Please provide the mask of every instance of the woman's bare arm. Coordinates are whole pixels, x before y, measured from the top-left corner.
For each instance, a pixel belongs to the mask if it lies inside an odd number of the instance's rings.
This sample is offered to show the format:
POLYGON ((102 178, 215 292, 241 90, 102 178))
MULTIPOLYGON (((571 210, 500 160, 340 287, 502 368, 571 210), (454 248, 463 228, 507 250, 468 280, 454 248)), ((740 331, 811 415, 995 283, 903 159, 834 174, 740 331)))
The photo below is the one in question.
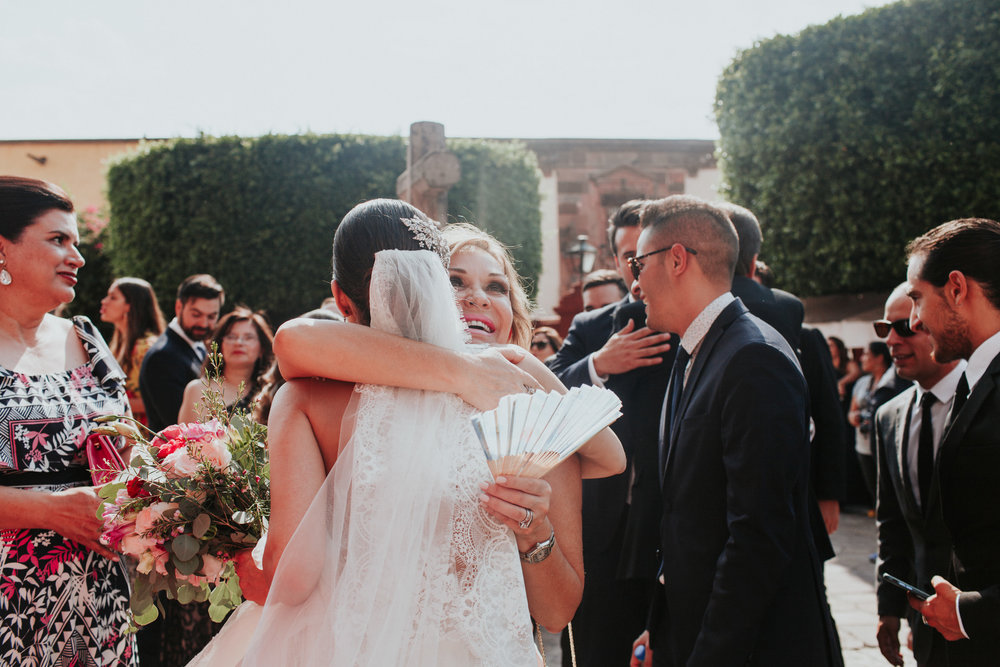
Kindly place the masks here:
POLYGON ((287 378, 322 377, 347 381, 453 393, 480 410, 493 409, 502 396, 539 386, 531 374, 519 369, 513 364, 528 356, 524 350, 510 347, 473 353, 458 352, 379 331, 366 326, 349 323, 300 319, 294 319, 281 326, 275 337, 274 348, 282 375, 287 378))

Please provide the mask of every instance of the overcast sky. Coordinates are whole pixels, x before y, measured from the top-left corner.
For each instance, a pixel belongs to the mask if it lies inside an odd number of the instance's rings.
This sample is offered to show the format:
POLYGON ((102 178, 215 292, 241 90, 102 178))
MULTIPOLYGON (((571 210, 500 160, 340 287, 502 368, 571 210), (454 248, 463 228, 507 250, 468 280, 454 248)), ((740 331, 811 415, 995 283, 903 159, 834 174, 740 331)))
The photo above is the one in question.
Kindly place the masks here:
POLYGON ((411 122, 427 119, 444 123, 448 136, 645 138, 649 139, 718 138, 711 110, 718 75, 737 52, 773 35, 795 33, 808 26, 884 4, 876 0, 439 0, 320 0, 176 0, 153 2, 145 0, 0 0, 0 139, 174 137, 200 133, 253 135, 310 131, 405 135, 411 122))

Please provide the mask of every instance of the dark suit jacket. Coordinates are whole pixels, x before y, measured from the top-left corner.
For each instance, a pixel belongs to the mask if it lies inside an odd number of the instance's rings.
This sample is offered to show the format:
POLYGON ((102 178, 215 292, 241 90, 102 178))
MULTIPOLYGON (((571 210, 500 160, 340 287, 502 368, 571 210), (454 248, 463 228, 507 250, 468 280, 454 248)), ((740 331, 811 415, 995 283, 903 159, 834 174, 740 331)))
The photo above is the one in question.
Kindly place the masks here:
MULTIPOLYGON (((840 500, 844 495, 846 471, 844 445, 846 438, 846 428, 836 386, 836 379, 828 347, 822 333, 817 330, 803 326, 804 310, 802 302, 792 294, 764 286, 749 278, 735 276, 731 292, 741 300, 750 312, 775 328, 797 353, 810 394, 810 414, 815 425, 815 435, 812 441, 811 476, 811 491, 815 499, 840 500)), ((811 523, 817 550, 823 561, 833 557, 834 553, 818 504, 810 507, 811 523)))
POLYGON ((976 649, 977 664, 996 664, 1000 649, 1000 555, 1000 356, 996 356, 969 396, 943 438, 937 459, 938 483, 932 485, 931 500, 941 504, 946 525, 951 535, 954 554, 948 579, 965 592, 961 597, 959 607, 965 629, 973 642, 949 642, 949 660, 953 651, 976 649))
POLYGON ((807 389, 793 350, 775 329, 750 314, 738 300, 725 308, 710 328, 692 362, 673 425, 666 437, 663 451, 661 541, 665 585, 651 616, 651 644, 656 665, 700 665, 821 666, 841 664, 822 584, 821 565, 810 533, 808 509, 809 457, 807 389))
POLYGON ((905 454, 908 448, 910 417, 917 393, 916 387, 912 386, 882 406, 875 415, 876 451, 878 466, 877 523, 879 552, 877 595, 879 614, 909 619, 914 636, 914 655, 922 665, 934 659, 934 664, 943 664, 945 639, 938 632, 923 623, 907 602, 907 595, 895 586, 881 583, 881 574, 889 573, 926 591, 933 591, 930 581, 932 576, 946 572, 951 558, 950 536, 944 524, 939 497, 934 496, 926 514, 917 502, 913 491, 905 454))
MULTIPOLYGON (((660 496, 657 457, 660 412, 677 340, 661 364, 610 377, 605 386, 615 392, 623 402, 623 416, 611 426, 623 444, 628 461, 627 472, 608 478, 583 481, 582 514, 584 559, 586 576, 583 600, 573 621, 579 665, 625 664, 632 642, 644 627, 650 592, 659 564, 657 555, 660 496), (631 504, 627 503, 631 479, 631 504)), ((637 329, 645 326, 645 307, 641 302, 631 303, 626 300, 575 317, 562 347, 546 364, 569 387, 590 384, 587 359, 632 319, 637 329)))
POLYGON ((197 354, 180 335, 168 327, 165 332, 157 339, 144 358, 140 371, 140 390, 145 404, 150 429, 157 431, 176 423, 185 387, 190 381, 198 377, 201 371, 201 362, 197 354))

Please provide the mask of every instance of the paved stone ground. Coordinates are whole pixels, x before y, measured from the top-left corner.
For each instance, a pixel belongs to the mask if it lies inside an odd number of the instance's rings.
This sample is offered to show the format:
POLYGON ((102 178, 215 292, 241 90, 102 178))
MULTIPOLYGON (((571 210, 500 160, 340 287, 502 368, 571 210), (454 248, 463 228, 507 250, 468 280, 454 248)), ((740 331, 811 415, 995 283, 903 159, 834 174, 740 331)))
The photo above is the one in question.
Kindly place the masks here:
MULTIPOLYGON (((868 559, 875 550, 875 521, 864 514, 843 513, 839 528, 832 538, 837 556, 826 563, 825 575, 829 602, 838 627, 846 667, 886 667, 889 663, 882 657, 875 640, 877 612, 874 590, 874 566, 868 559)), ((561 653, 557 636, 543 632, 548 667, 560 665, 561 653)), ((907 665, 915 665, 912 654, 904 648, 904 659, 907 665)), ((906 633, 905 624, 901 634, 901 641, 905 642, 906 633)))

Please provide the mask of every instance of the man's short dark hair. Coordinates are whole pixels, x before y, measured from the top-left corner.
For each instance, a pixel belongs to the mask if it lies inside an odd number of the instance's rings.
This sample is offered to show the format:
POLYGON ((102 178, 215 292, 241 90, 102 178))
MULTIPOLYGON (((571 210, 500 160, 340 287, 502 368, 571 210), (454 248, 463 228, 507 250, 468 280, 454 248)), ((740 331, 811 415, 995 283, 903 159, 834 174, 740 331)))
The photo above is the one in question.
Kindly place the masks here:
POLYGON ((221 306, 224 302, 225 297, 223 287, 210 274, 196 274, 186 278, 178 287, 177 298, 183 305, 194 299, 219 299, 221 306))
POLYGON ((755 257, 759 255, 762 243, 762 234, 759 222, 755 215, 749 210, 741 206, 726 202, 717 204, 717 207, 727 213, 736 231, 739 241, 739 254, 735 269, 735 276, 749 277, 754 266, 755 257))
POLYGON ((640 218, 642 209, 650 200, 635 199, 622 204, 610 217, 607 232, 610 247, 613 255, 617 255, 616 233, 619 228, 630 227, 634 227, 640 225, 640 218))
POLYGON ((621 292, 623 296, 628 293, 625 283, 617 271, 609 269, 601 269, 592 272, 586 275, 583 280, 582 291, 585 291, 608 284, 613 284, 617 286, 621 292))
POLYGON ((671 243, 680 243, 697 253, 697 260, 703 272, 711 281, 731 285, 739 250, 739 241, 734 227, 726 213, 704 200, 690 195, 673 195, 647 204, 642 210, 640 223, 643 229, 652 228, 657 236, 662 236, 671 243))
POLYGON ((980 285, 986 297, 995 309, 1000 310, 1000 222, 981 218, 966 218, 946 222, 910 242, 907 247, 907 257, 922 255, 924 259, 920 278, 937 287, 944 287, 951 271, 959 271, 980 285))

